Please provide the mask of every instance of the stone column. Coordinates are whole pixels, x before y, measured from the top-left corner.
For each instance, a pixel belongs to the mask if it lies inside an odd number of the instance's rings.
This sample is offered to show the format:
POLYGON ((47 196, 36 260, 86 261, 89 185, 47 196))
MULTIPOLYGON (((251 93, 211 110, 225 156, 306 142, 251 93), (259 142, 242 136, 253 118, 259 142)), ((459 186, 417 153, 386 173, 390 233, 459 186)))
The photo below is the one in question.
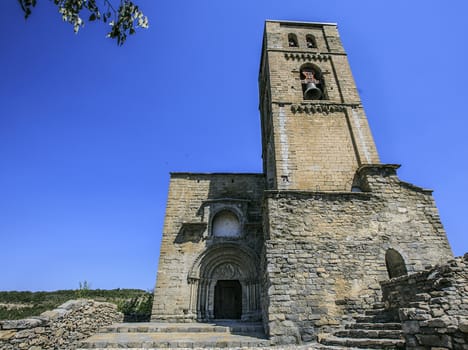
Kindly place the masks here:
POLYGON ((190 293, 189 306, 188 310, 191 317, 197 317, 198 292, 199 280, 200 279, 193 278, 189 278, 188 282, 190 286, 190 293))
POLYGON ((198 285, 197 306, 197 319, 200 320, 204 320, 205 318, 206 298, 206 279, 200 279, 198 285))

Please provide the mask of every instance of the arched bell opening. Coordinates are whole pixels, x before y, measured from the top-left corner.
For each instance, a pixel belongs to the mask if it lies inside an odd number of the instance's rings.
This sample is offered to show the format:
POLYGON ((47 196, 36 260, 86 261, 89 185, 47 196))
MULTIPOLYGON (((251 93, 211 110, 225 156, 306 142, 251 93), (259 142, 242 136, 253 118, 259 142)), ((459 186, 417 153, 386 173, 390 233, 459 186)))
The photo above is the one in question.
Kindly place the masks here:
POLYGON ((306 44, 307 48, 317 48, 316 40, 314 36, 312 34, 308 34, 307 36, 306 34, 306 44))
POLYGON ((257 321, 261 319, 260 304, 260 287, 258 269, 258 257, 249 249, 236 244, 229 244, 223 243, 208 249, 198 258, 190 270, 188 278, 191 285, 192 295, 190 309, 192 314, 200 321, 208 321, 221 318, 226 319, 240 319, 244 321, 257 321))
POLYGON ((288 43, 289 47, 298 47, 298 42, 296 34, 290 33, 288 35, 288 43))
POLYGON ((324 83, 323 79, 322 74, 319 68, 314 65, 310 64, 304 64, 300 69, 300 78, 302 87, 303 95, 304 100, 318 100, 325 99, 325 94, 324 83))
POLYGON ((388 273, 390 279, 393 278, 403 276, 408 274, 405 262, 403 258, 399 252, 391 248, 387 250, 385 256, 385 260, 388 273))

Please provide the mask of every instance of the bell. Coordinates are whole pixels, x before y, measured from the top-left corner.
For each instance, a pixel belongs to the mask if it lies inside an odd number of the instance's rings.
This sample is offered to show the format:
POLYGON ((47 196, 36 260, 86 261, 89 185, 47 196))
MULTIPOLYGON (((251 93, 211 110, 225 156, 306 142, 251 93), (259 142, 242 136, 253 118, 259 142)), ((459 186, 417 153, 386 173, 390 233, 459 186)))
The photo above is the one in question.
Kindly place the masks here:
POLYGON ((320 89, 313 83, 312 82, 308 82, 306 85, 306 88, 304 94, 304 99, 313 100, 319 100, 322 95, 322 93, 320 89))

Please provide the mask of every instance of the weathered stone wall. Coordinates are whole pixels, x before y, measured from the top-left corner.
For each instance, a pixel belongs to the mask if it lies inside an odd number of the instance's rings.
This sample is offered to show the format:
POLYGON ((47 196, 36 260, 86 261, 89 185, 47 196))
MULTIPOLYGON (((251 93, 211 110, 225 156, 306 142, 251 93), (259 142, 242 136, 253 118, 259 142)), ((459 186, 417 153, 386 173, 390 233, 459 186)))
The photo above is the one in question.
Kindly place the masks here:
POLYGON ((270 142, 274 142, 276 151, 275 158, 278 189, 325 191, 335 190, 342 191, 351 191, 353 177, 358 167, 358 163, 354 149, 353 141, 348 126, 348 115, 345 111, 329 113, 312 113, 300 112, 292 113, 289 106, 283 106, 273 105, 272 112, 275 133, 271 136, 270 142))
POLYGON ((450 259, 452 254, 430 192, 399 181, 396 175, 394 166, 361 167, 358 178, 368 192, 351 193, 272 191, 266 193, 264 270, 265 274, 264 320, 273 340, 280 343, 289 343, 297 341, 299 337, 306 341, 313 339, 319 331, 339 325, 353 312, 358 312, 381 299, 379 282, 388 278, 385 257, 387 250, 391 248, 400 253, 409 272, 421 270, 428 264, 436 264, 450 259))
POLYGON ((370 130, 336 26, 331 24, 316 24, 304 25, 293 23, 267 21, 259 80, 260 90, 260 108, 262 123, 262 135, 264 168, 267 178, 269 189, 326 191, 349 191, 356 171, 361 164, 375 164, 380 162, 370 130), (312 65, 322 73, 324 98, 319 100, 304 100, 300 70, 305 64, 312 65), (317 42, 317 48, 307 48, 305 38, 308 33, 314 35, 317 42), (289 47, 288 42, 288 34, 295 34, 298 39, 298 47, 289 47))
POLYGON ((77 348, 79 341, 88 337, 97 332, 100 327, 123 321, 123 315, 117 311, 116 305, 109 303, 95 302, 97 301, 80 299, 81 300, 71 300, 63 304, 56 309, 42 313, 40 316, 19 320, 6 320, 0 321, 0 349, 5 350, 12 350, 25 349, 30 350, 63 349, 72 350, 77 348))
MULTIPOLYGON (((197 318, 212 317, 212 315, 205 315, 205 308, 213 309, 212 305, 200 305, 200 293, 205 292, 204 281, 205 276, 200 276, 199 266, 206 253, 211 251, 215 254, 221 255, 224 246, 226 256, 236 251, 241 254, 258 256, 263 244, 261 221, 261 203, 264 186, 264 176, 260 174, 210 174, 174 173, 171 176, 166 212, 152 315, 152 320, 177 321, 192 321, 197 318), (241 233, 239 237, 215 237, 212 233, 212 221, 216 213, 226 209, 237 215, 240 219, 241 233)), ((231 262, 235 268, 239 267, 237 262, 231 262)))
POLYGON ((464 258, 460 257, 450 261, 446 264, 429 268, 424 271, 383 282, 382 283, 383 300, 388 309, 398 311, 406 343, 406 349, 411 350, 447 349, 462 350, 468 349, 468 253, 464 258))

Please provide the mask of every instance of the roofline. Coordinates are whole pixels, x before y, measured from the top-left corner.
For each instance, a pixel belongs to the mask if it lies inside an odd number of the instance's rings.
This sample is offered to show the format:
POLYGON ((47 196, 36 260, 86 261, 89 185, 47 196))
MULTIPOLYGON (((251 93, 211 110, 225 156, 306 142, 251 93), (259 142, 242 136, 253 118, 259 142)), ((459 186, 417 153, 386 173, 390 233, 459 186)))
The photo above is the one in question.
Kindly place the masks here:
POLYGON ((264 21, 267 22, 280 23, 295 24, 314 25, 330 25, 337 26, 337 23, 331 22, 315 22, 299 21, 281 20, 272 20, 268 19, 264 21))
POLYGON ((265 175, 262 173, 231 173, 227 172, 211 173, 205 172, 201 173, 197 172, 170 172, 170 175, 173 176, 181 175, 185 176, 189 175, 198 176, 246 176, 259 176, 263 177, 265 175))

